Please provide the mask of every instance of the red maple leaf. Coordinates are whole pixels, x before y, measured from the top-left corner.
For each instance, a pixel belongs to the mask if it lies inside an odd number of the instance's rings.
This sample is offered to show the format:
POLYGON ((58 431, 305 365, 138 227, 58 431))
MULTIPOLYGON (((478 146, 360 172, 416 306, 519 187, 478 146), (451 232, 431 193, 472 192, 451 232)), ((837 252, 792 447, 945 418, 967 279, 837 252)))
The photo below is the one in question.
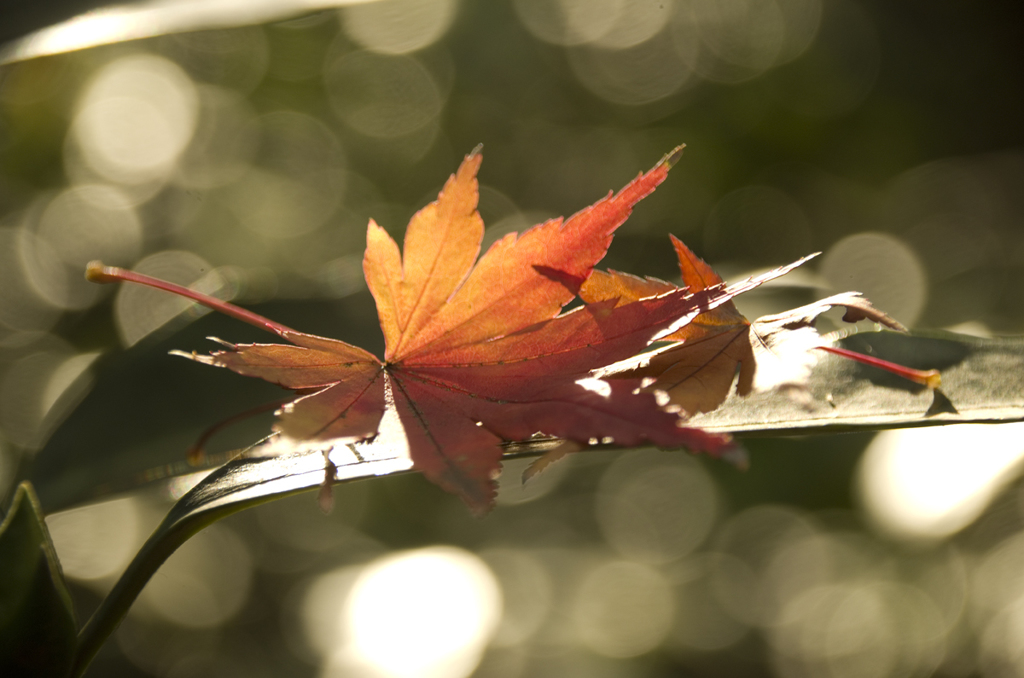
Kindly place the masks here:
MULTIPOLYGON (((785 312, 748 321, 730 300, 701 315, 663 339, 672 342, 658 349, 597 370, 595 374, 604 379, 645 379, 644 389, 666 393, 670 402, 690 415, 713 411, 721 405, 734 387, 737 395, 746 396, 753 392, 782 389, 798 396, 804 390, 812 367, 820 356, 811 349, 820 349, 884 369, 934 389, 939 383, 938 372, 915 370, 825 344, 814 325, 819 316, 834 307, 846 308, 843 320, 853 322, 866 319, 893 329, 906 331, 902 325, 873 306, 857 292, 846 292, 785 312)), ((610 300, 622 304, 679 289, 671 283, 651 278, 642 278, 614 271, 595 271, 580 290, 580 297, 590 304, 610 300)), ((692 293, 721 285, 723 281, 709 266, 673 236, 672 240, 679 262, 683 282, 692 293)), ((806 257, 790 265, 776 269, 767 275, 781 274, 806 261, 806 257)))
POLYGON ((590 377, 592 370, 637 354, 658 334, 717 307, 745 288, 712 287, 695 293, 682 289, 621 305, 612 300, 589 304, 559 315, 607 251, 614 231, 627 219, 633 206, 661 183, 681 153, 681 146, 624 188, 565 220, 553 219, 521 234, 506 234, 477 261, 484 226, 477 211, 479 154, 471 153, 445 185, 437 200, 414 215, 405 234, 404 254, 382 228, 370 221, 363 270, 376 304, 386 343, 384 359, 344 342, 299 332, 234 306, 180 287, 94 262, 86 275, 96 282, 133 281, 176 292, 277 334, 289 344, 225 344, 226 350, 193 359, 273 382, 302 394, 279 411, 275 430, 296 441, 354 442, 375 436, 386 408, 394 407, 407 439, 413 467, 444 488, 459 495, 477 512, 492 506, 503 441, 524 440, 539 432, 586 444, 597 440, 629 446, 645 443, 717 453, 731 445, 728 437, 682 427, 677 415, 660 407, 655 393, 639 392, 640 380, 599 381, 590 377))

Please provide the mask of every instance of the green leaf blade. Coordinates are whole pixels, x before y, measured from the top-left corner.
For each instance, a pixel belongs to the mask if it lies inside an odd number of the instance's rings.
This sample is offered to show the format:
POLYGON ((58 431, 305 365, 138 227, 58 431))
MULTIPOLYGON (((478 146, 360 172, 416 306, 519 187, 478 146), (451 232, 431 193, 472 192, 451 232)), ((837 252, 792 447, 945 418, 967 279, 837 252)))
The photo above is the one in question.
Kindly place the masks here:
POLYGON ((693 418, 692 424, 713 431, 726 431, 741 435, 799 435, 960 423, 998 423, 1024 420, 1024 337, 979 338, 939 331, 906 333, 879 331, 854 334, 837 343, 845 348, 917 369, 939 369, 943 387, 936 393, 885 371, 829 354, 813 367, 804 398, 796 397, 782 389, 743 397, 731 395, 719 409, 693 418))
POLYGON ((17 488, 10 511, 0 527, 0 653, 0 676, 66 676, 70 668, 76 645, 76 624, 71 600, 31 483, 24 482, 17 488))

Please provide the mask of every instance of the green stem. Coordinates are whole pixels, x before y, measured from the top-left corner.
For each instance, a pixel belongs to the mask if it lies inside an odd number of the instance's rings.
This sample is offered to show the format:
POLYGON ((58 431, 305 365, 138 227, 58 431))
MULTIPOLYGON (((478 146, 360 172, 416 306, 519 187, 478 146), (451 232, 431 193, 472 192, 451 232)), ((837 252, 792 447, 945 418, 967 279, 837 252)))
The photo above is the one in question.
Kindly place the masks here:
POLYGON ((79 633, 75 657, 70 675, 74 678, 82 675, 103 644, 116 629, 145 585, 160 566, 176 549, 206 525, 197 525, 192 530, 180 525, 175 529, 165 529, 166 520, 157 529, 133 560, 117 583, 79 633))

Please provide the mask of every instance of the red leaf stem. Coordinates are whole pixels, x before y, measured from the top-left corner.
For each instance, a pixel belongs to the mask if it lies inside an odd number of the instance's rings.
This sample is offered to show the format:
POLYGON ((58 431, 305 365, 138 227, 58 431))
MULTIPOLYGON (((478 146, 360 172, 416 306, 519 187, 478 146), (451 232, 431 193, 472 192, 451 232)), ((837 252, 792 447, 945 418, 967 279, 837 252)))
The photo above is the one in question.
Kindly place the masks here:
POLYGON ((941 385, 941 377, 939 371, 934 369, 928 370, 919 370, 907 367, 878 358, 836 347, 826 346, 817 346, 818 349, 885 370, 933 390, 938 389, 941 385))
POLYGON ((177 284, 157 279, 144 274, 115 267, 104 266, 100 261, 92 261, 87 265, 86 280, 96 283, 132 282, 180 295, 231 317, 279 335, 297 332, 288 327, 230 303, 177 284))

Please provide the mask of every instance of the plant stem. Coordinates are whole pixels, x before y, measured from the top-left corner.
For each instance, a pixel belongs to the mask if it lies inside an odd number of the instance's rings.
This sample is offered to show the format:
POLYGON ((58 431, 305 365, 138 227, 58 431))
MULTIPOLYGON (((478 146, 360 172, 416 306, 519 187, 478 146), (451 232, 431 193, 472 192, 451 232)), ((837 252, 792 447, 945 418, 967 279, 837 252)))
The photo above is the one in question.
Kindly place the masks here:
POLYGON ((282 336, 289 333, 298 333, 288 327, 230 303, 188 288, 143 274, 115 267, 107 267, 97 260, 87 264, 86 279, 96 283, 130 282, 147 286, 169 292, 192 300, 224 314, 260 328, 282 336))
POLYGON ((868 355, 836 347, 826 346, 817 346, 818 349, 885 370, 919 384, 923 385, 932 390, 938 389, 941 385, 941 377, 939 371, 934 369, 928 370, 920 370, 907 367, 868 355))

